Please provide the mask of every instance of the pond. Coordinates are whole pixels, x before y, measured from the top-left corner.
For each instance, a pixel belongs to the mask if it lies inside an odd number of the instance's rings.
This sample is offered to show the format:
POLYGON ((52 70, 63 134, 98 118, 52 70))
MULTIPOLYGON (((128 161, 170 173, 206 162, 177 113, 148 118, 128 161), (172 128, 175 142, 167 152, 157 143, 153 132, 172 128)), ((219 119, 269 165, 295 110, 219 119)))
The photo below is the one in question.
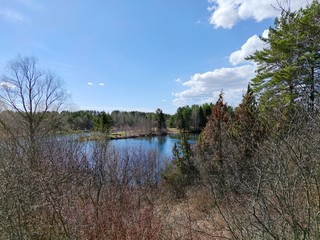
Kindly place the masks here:
MULTIPOLYGON (((111 140, 109 144, 117 149, 130 148, 128 149, 141 148, 147 150, 156 150, 159 154, 163 160, 172 158, 172 149, 175 143, 179 145, 181 140, 179 135, 167 135, 165 136, 159 136, 139 138, 119 139, 115 140, 111 140)), ((191 134, 189 135, 188 136, 188 142, 192 145, 194 145, 197 141, 198 137, 199 136, 195 134, 191 134)))
MULTIPOLYGON (((160 158, 160 161, 163 162, 171 161, 173 156, 172 151, 173 147, 175 143, 179 146, 181 141, 181 135, 167 135, 165 136, 157 136, 149 137, 133 138, 121 139, 109 140, 108 145, 110 149, 114 148, 120 152, 123 150, 135 151, 144 150, 154 150, 160 158)), ((78 140, 83 137, 87 137, 93 134, 88 132, 86 133, 63 135, 59 136, 59 139, 63 139, 78 140)), ((91 140, 87 141, 80 141, 79 143, 83 146, 85 151, 91 152, 96 142, 94 141, 91 140)), ((188 142, 192 145, 196 145, 199 135, 197 134, 188 134, 188 142)))

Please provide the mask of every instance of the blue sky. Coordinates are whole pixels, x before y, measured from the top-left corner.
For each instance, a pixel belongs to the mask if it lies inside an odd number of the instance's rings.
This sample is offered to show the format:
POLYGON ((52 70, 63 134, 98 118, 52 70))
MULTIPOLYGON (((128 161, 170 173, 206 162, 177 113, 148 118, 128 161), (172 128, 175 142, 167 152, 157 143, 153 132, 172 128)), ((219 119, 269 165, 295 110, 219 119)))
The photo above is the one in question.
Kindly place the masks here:
MULTIPOLYGON (((258 49, 265 47, 259 39, 258 35, 267 34, 266 29, 273 24, 273 18, 279 14, 272 6, 276 6, 276 0, 125 0, 0 0, 0 70, 4 72, 6 63, 18 55, 27 56, 33 55, 38 58, 41 67, 50 69, 57 73, 64 81, 72 102, 72 110, 87 109, 104 110, 109 112, 113 110, 123 110, 154 111, 157 107, 168 113, 174 113, 178 107, 188 104, 199 104, 210 101, 215 102, 220 91, 224 90, 226 102, 234 106, 240 102, 243 92, 254 73, 255 65, 244 61, 244 57, 258 49)), ((291 0, 291 8, 296 9, 305 6, 308 1, 300 0, 291 0)))

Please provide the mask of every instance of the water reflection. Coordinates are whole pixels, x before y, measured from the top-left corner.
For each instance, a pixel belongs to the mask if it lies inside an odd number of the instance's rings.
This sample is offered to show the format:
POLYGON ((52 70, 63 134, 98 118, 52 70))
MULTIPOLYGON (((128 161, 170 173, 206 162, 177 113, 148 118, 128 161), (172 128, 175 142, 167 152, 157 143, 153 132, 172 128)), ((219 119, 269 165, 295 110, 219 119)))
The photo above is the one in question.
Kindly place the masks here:
MULTIPOLYGON (((175 143, 179 145, 180 143, 180 136, 178 135, 168 135, 166 136, 160 136, 141 138, 121 139, 115 140, 111 140, 109 144, 117 149, 130 148, 128 149, 141 148, 147 150, 155 150, 158 152, 162 159, 171 159, 172 157, 172 149, 175 143)), ((190 135, 188 139, 188 142, 193 145, 197 142, 198 135, 190 135)))

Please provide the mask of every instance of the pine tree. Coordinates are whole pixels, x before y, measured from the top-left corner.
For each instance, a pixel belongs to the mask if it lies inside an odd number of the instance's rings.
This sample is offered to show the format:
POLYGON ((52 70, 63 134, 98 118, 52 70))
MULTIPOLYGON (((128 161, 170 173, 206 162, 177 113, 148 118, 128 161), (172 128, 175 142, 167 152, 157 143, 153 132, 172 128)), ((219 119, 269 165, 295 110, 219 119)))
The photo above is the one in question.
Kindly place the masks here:
POLYGON ((257 94, 262 111, 278 105, 285 106, 288 110, 298 103, 307 107, 312 110, 319 105, 317 100, 320 86, 319 83, 319 49, 319 36, 320 26, 319 22, 320 10, 319 3, 315 1, 305 9, 294 12, 283 11, 281 17, 276 19, 274 28, 269 28, 269 34, 267 38, 260 38, 267 43, 268 47, 251 55, 246 59, 255 61, 258 65, 257 74, 252 80, 253 91, 257 94))
POLYGON ((94 124, 94 128, 96 131, 100 131, 100 132, 105 134, 108 135, 110 130, 113 125, 113 121, 110 115, 102 111, 102 112, 98 114, 95 118, 94 124))

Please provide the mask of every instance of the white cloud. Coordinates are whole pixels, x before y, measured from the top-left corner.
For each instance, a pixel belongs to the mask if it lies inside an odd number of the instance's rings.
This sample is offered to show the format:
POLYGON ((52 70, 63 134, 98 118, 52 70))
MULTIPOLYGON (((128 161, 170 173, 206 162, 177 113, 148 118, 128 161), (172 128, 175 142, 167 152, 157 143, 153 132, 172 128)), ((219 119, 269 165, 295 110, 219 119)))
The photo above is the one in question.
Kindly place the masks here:
POLYGON ((176 81, 175 82, 179 83, 183 83, 182 82, 180 78, 178 78, 174 80, 176 81))
POLYGON ((230 103, 234 104, 234 105, 239 103, 241 99, 241 95, 236 93, 242 92, 246 88, 249 81, 254 75, 255 67, 253 64, 249 64, 241 66, 230 68, 222 68, 200 74, 198 73, 192 76, 190 80, 183 83, 184 86, 188 88, 188 89, 178 93, 174 93, 175 98, 172 102, 177 106, 182 106, 188 104, 201 103, 211 101, 216 101, 217 97, 222 89, 225 94, 225 99, 230 103))
POLYGON ((1 18, 7 21, 14 22, 21 22, 25 21, 25 20, 24 16, 17 12, 11 9, 5 8, 0 6, 0 18, 1 18))
POLYGON ((222 0, 216 0, 217 7, 212 7, 207 10, 211 11, 214 10, 210 18, 210 23, 217 27, 232 28, 232 27, 237 20, 238 20, 237 11, 228 1, 222 0))
POLYGON ((161 102, 166 102, 167 100, 166 99, 162 99, 161 102))
MULTIPOLYGON (((225 28, 231 28, 239 21, 247 19, 253 19, 257 21, 261 21, 268 18, 273 18, 280 15, 280 11, 275 8, 279 8, 278 5, 279 0, 209 0, 208 3, 212 5, 207 9, 212 13, 210 19, 210 23, 216 27, 216 28, 220 27, 225 28)), ((290 6, 291 10, 296 10, 307 5, 311 1, 305 0, 292 0, 290 6)))
MULTIPOLYGON (((224 93, 224 98, 230 105, 235 106, 240 103, 243 94, 251 78, 254 77, 256 65, 245 60, 246 57, 252 54, 257 50, 261 50, 267 46, 256 34, 247 40, 242 46, 240 50, 233 52, 229 57, 229 62, 235 66, 235 67, 217 69, 203 73, 198 73, 192 76, 189 81, 182 83, 180 79, 176 79, 175 81, 180 83, 189 89, 176 93, 171 93, 175 98, 173 101, 174 105, 179 106, 196 103, 201 104, 207 102, 216 102, 222 89, 224 93), (242 66, 236 66, 234 65, 243 64, 242 66)), ((262 37, 267 38, 269 30, 265 30, 262 34, 262 37)))
POLYGON ((0 86, 1 88, 10 89, 14 89, 17 87, 13 84, 8 82, 0 82, 0 86))
POLYGON ((86 83, 90 86, 92 86, 94 84, 91 82, 86 83))
MULTIPOLYGON (((255 73, 256 65, 245 60, 245 58, 255 52, 267 47, 267 46, 257 35, 253 35, 242 45, 240 49, 230 54, 229 61, 234 67, 217 69, 203 73, 194 74, 188 82, 183 82, 179 79, 174 80, 185 86, 186 90, 177 93, 173 93, 174 99, 173 101, 174 105, 179 106, 190 104, 210 102, 216 102, 221 91, 224 91, 224 100, 233 106, 239 104, 250 80, 254 77, 255 73)), ((251 18, 260 21, 266 18, 274 17, 280 13, 272 6, 277 6, 276 0, 207 0, 211 5, 208 9, 212 14, 210 21, 216 27, 232 28, 238 21, 251 18)), ((291 6, 291 10, 295 10, 306 5, 307 2, 299 2, 296 0, 291 6)), ((262 33, 262 37, 268 38, 268 29, 262 33)))
MULTIPOLYGON (((237 89, 230 89, 226 90, 222 89, 224 98, 224 102, 231 106, 236 106, 240 103, 245 92, 245 90, 244 88, 241 88, 237 89)), ((221 89, 220 91, 216 91, 212 92, 212 96, 207 98, 200 102, 199 103, 199 104, 210 103, 215 103, 218 99, 221 92, 221 89)))
POLYGON ((269 33, 269 29, 265 30, 264 30, 262 34, 263 39, 264 38, 268 38, 269 33))
POLYGON ((104 86, 104 83, 100 83, 97 85, 101 86, 104 86))
MULTIPOLYGON (((268 46, 267 45, 267 44, 260 39, 257 35, 254 35, 248 39, 245 44, 242 45, 241 49, 232 53, 229 58, 229 62, 233 65, 237 65, 246 62, 245 58, 251 55, 256 51, 259 51, 268 46)), ((265 39, 268 35, 268 30, 265 30, 262 35, 265 39)))

